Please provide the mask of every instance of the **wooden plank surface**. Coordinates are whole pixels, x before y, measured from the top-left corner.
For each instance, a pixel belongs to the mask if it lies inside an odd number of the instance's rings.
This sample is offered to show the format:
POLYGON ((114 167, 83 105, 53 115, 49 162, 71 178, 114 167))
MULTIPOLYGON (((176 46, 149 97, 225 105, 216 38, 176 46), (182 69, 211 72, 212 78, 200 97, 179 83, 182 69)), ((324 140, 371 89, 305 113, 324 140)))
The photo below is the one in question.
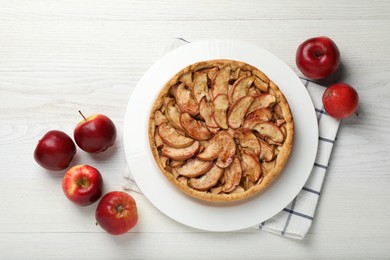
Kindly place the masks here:
POLYGON ((384 1, 193 1, 41 1, 0 1, 0 209, 0 259, 68 259, 72 258, 99 259, 197 259, 358 258, 385 258, 389 256, 390 202, 389 147, 390 101, 390 1, 384 1), (80 117, 77 112, 80 108, 86 115, 99 112, 109 115, 118 127, 118 139, 115 146, 104 154, 92 156, 79 152, 73 163, 87 163, 95 165, 102 171, 106 190, 121 189, 123 171, 126 166, 123 144, 123 122, 128 100, 136 84, 149 67, 162 55, 173 37, 182 37, 190 41, 215 38, 237 38, 255 43, 275 53, 300 75, 295 63, 295 49, 304 39, 319 35, 327 35, 336 41, 342 53, 342 71, 322 84, 327 85, 338 80, 350 83, 358 90, 361 100, 358 116, 343 121, 325 181, 315 220, 306 238, 302 241, 286 239, 251 228, 236 232, 213 233, 193 229, 177 223, 159 212, 143 195, 135 194, 140 213, 140 222, 133 231, 123 236, 115 237, 107 235, 94 222, 94 206, 79 209, 67 201, 61 190, 61 173, 54 176, 37 166, 32 155, 37 141, 47 130, 60 129, 71 134, 80 117))

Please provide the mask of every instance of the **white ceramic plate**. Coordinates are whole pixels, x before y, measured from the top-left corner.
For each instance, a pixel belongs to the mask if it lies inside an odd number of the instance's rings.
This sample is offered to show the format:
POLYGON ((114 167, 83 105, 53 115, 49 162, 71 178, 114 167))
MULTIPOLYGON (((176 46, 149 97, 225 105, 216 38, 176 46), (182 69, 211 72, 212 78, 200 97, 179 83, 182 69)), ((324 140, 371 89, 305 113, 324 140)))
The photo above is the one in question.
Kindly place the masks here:
POLYGON ((230 231, 242 229, 256 225, 268 219, 280 211, 292 201, 304 185, 311 171, 316 156, 318 141, 318 127, 314 107, 306 89, 296 74, 282 61, 271 53, 255 45, 245 42, 234 40, 214 40, 190 43, 171 52, 155 63, 146 73, 139 82, 130 98, 125 117, 124 134, 124 141, 126 158, 135 181, 148 200, 157 208, 169 217, 183 224, 199 229, 211 231, 230 231), (181 69, 193 63, 206 60, 223 58, 243 61, 252 65, 263 71, 272 80, 278 85, 288 100, 293 114, 295 125, 294 147, 288 162, 279 176, 267 189, 250 199, 239 202, 217 204, 198 200, 187 196, 170 183, 160 171, 150 151, 147 130, 150 110, 161 89, 168 80, 181 69))

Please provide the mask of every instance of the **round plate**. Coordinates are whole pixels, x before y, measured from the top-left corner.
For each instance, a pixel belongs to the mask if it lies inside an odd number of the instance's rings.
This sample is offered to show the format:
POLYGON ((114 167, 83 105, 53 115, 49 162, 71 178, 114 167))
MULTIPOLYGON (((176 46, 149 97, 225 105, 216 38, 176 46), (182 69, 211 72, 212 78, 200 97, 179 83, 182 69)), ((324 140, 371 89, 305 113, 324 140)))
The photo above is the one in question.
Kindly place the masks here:
POLYGON ((126 157, 130 170, 135 181, 148 200, 162 212, 171 218, 183 224, 199 229, 211 231, 230 231, 242 229, 256 225, 275 215, 291 202, 304 185, 312 169, 317 151, 318 139, 318 127, 314 107, 307 91, 298 76, 282 61, 271 53, 255 45, 245 42, 234 40, 214 40, 210 41, 201 41, 188 44, 174 50, 155 63, 145 74, 139 82, 130 98, 125 117, 124 132, 124 145, 126 157), (166 179, 158 167, 149 148, 148 134, 147 130, 150 110, 161 89, 170 78, 183 68, 193 63, 211 59, 231 59, 245 62, 258 68, 277 84, 288 100, 293 116, 295 125, 294 146, 288 162, 278 177, 268 188, 249 199, 241 201, 228 203, 213 203, 203 201, 187 196, 166 179))

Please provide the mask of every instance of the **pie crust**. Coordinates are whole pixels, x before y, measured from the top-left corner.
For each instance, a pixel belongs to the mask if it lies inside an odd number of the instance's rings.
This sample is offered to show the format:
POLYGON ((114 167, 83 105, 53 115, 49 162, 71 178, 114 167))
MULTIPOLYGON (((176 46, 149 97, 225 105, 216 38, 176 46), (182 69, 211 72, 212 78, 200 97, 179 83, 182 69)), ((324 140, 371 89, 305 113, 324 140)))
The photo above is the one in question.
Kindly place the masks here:
POLYGON ((221 59, 198 62, 188 66, 181 70, 168 81, 162 89, 153 105, 149 118, 148 133, 151 151, 160 170, 173 185, 188 195, 203 200, 215 202, 235 201, 250 197, 267 187, 280 173, 287 161, 292 150, 294 131, 293 118, 287 101, 280 89, 263 72, 251 65, 240 61, 221 59))

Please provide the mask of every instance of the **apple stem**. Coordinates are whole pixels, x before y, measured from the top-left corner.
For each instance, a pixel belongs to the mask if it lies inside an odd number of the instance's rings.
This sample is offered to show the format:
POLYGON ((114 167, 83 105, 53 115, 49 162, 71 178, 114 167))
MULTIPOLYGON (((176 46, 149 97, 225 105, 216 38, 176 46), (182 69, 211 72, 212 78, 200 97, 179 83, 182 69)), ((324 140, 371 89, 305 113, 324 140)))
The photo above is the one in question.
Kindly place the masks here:
POLYGON ((85 121, 86 121, 86 118, 81 111, 80 109, 79 111, 78 111, 81 116, 82 116, 85 121))

